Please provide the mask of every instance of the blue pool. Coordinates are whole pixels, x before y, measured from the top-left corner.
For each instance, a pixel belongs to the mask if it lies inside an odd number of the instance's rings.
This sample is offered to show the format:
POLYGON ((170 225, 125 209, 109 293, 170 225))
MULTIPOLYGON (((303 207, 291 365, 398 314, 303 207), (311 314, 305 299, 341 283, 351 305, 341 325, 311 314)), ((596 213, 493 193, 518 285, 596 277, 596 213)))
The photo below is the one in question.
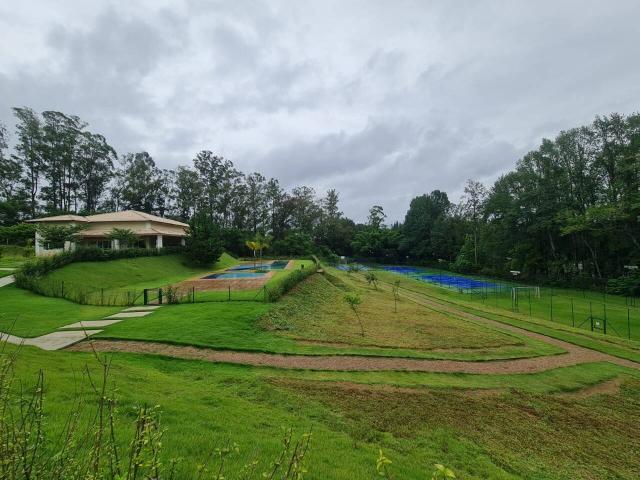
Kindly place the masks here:
POLYGON ((275 261, 271 263, 265 263, 261 264, 258 262, 256 262, 255 267, 253 263, 249 264, 243 264, 234 266, 229 268, 228 271, 249 270, 263 270, 267 271, 274 270, 280 270, 285 268, 288 264, 288 260, 282 260, 280 261, 275 261))
POLYGON ((259 278, 264 277, 265 273, 263 272, 224 272, 222 273, 217 273, 209 275, 201 278, 206 279, 238 279, 255 278, 259 278))

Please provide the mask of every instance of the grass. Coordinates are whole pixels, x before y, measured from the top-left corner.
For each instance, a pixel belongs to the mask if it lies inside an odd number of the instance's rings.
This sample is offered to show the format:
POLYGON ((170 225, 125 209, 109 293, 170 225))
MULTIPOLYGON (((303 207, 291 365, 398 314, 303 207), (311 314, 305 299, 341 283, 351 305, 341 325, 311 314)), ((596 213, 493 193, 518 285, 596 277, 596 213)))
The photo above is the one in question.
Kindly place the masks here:
MULTIPOLYGON (((464 293, 455 287, 437 286, 442 295, 452 299, 477 302, 506 310, 518 312, 533 317, 580 328, 598 331, 603 334, 606 325, 608 335, 631 339, 640 339, 640 309, 635 305, 636 299, 584 290, 541 287, 539 298, 532 292, 518 289, 517 306, 512 299, 512 286, 523 286, 518 284, 480 277, 471 277, 498 284, 497 288, 488 287, 483 289, 468 290, 464 293)), ((378 274, 385 278, 402 278, 395 274, 381 270, 378 274)), ((457 275, 450 272, 428 269, 429 273, 441 273, 451 275, 457 275)), ((404 281, 424 283, 413 279, 409 276, 403 275, 404 281)))
MULTIPOLYGON (((626 369, 605 363, 575 366, 532 375, 463 375, 386 372, 309 372, 256 368, 128 354, 113 355, 112 380, 116 383, 119 399, 117 425, 130 428, 133 421, 131 414, 135 405, 160 405, 165 429, 163 461, 183 457, 177 478, 195 478, 193 465, 211 461, 211 451, 229 441, 238 443, 240 452, 229 457, 230 474, 257 454, 261 471, 278 450, 283 428, 292 427, 298 432, 313 430, 312 446, 307 465, 309 479, 375 478, 375 459, 380 447, 391 460, 395 478, 427 478, 434 462, 452 466, 460 479, 494 479, 637 478, 640 471, 637 430, 640 426, 640 383, 629 376, 620 393, 584 398, 557 397, 549 393, 573 390, 629 373, 626 369), (458 388, 502 388, 504 392, 473 395, 458 388), (393 385, 420 386, 412 391, 394 389, 393 385)), ((34 382, 38 369, 45 371, 45 429, 50 436, 58 434, 66 420, 73 399, 89 390, 81 374, 85 364, 97 371, 94 359, 88 354, 40 351, 26 346, 19 355, 18 376, 22 382, 34 382)), ((119 440, 124 446, 128 438, 120 434, 119 440)))
POLYGON ((0 288, 0 331, 23 337, 34 337, 49 333, 65 325, 84 320, 97 320, 121 310, 117 307, 100 307, 76 304, 66 300, 41 296, 18 288, 13 285, 9 285, 0 288))
POLYGON ((0 268, 18 268, 25 262, 31 258, 33 258, 34 253, 33 248, 10 245, 0 245, 0 268))
POLYGON ((186 266, 183 262, 183 258, 178 255, 168 255, 149 257, 141 257, 101 262, 77 262, 54 271, 47 276, 47 280, 55 283, 64 282, 69 285, 79 285, 86 287, 103 288, 108 291, 117 289, 138 290, 164 286, 184 280, 188 278, 229 267, 238 262, 224 252, 218 262, 210 268, 197 268, 186 266))
POLYGON ((12 275, 15 272, 11 271, 4 271, 0 270, 0 278, 1 278, 12 275))
POLYGON ((165 306, 150 316, 109 326, 97 336, 105 338, 156 341, 216 348, 276 353, 366 355, 477 360, 534 356, 561 353, 560 349, 521 336, 505 333, 466 321, 431 312, 410 302, 401 302, 397 314, 393 313, 391 300, 385 293, 363 288, 363 315, 366 325, 365 338, 360 335, 358 325, 342 299, 344 291, 332 284, 323 275, 315 275, 300 284, 287 296, 275 305, 256 302, 199 303, 165 306))
MULTIPOLYGON (((613 335, 606 335, 572 327, 563 323, 550 321, 523 313, 509 311, 496 306, 490 302, 483 303, 474 301, 472 297, 410 278, 406 278, 401 281, 401 287, 406 290, 428 296, 434 299, 452 304, 463 311, 535 332, 626 359, 640 362, 640 343, 617 337, 613 335)), ((378 272, 382 281, 391 282, 399 279, 395 273, 378 272)))

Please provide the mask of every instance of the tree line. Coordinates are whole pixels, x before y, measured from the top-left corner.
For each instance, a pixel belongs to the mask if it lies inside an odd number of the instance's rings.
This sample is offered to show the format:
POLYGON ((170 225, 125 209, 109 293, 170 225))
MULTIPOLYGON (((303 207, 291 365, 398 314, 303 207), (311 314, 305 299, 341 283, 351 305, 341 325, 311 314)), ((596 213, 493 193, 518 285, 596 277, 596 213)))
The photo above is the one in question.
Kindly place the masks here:
POLYGON ((319 196, 312 187, 302 185, 286 191, 275 178, 268 178, 257 172, 244 174, 231 161, 206 150, 199 152, 188 166, 161 170, 147 151, 118 155, 102 135, 90 131, 87 123, 72 115, 49 111, 39 114, 28 108, 13 108, 16 121, 11 150, 8 129, 0 124, 0 225, 12 225, 36 216, 66 213, 89 214, 102 211, 133 209, 190 222, 197 215, 218 228, 226 250, 245 254, 245 240, 258 234, 270 236, 273 253, 343 255, 380 261, 435 265, 460 271, 502 275, 518 270, 523 278, 570 279, 595 280, 619 276, 638 263, 640 254, 640 114, 599 116, 591 124, 561 132, 553 139, 543 139, 539 147, 519 160, 513 170, 501 176, 491 187, 468 179, 461 201, 455 204, 439 189, 413 198, 403 221, 387 226, 382 206, 372 206, 367 222, 358 224, 341 213, 338 192, 332 189, 319 196))

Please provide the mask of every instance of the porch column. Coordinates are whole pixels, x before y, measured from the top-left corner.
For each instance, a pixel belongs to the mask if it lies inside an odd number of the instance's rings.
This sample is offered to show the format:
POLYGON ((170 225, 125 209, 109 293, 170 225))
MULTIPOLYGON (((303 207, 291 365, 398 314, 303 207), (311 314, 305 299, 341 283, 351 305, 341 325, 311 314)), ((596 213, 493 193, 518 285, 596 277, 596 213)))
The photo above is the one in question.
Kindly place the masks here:
POLYGON ((185 246, 186 245, 186 241, 185 238, 181 238, 181 246, 185 246))
POLYGON ((112 239, 111 242, 111 246, 112 250, 119 250, 120 245, 119 244, 119 240, 117 239, 112 239))
POLYGON ((38 256, 40 255, 43 249, 41 244, 40 242, 42 237, 40 235, 36 230, 35 235, 35 255, 38 256))
POLYGON ((159 249, 163 248, 163 236, 161 235, 157 235, 156 240, 156 248, 159 249))

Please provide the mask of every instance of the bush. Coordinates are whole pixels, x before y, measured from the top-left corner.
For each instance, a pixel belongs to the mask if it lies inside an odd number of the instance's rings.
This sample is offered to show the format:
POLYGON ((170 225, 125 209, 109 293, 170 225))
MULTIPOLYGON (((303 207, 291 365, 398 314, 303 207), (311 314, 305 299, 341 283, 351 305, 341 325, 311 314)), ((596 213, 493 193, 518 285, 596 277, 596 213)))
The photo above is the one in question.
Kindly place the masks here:
POLYGON ((610 279, 607 284, 607 291, 612 294, 628 296, 640 296, 640 272, 635 271, 628 275, 613 279, 610 279))
POLYGON ((292 271, 289 275, 284 276, 277 282, 275 282, 266 289, 266 301, 273 302, 277 300, 289 291, 296 285, 316 272, 316 268, 312 267, 307 268, 303 268, 292 271))

